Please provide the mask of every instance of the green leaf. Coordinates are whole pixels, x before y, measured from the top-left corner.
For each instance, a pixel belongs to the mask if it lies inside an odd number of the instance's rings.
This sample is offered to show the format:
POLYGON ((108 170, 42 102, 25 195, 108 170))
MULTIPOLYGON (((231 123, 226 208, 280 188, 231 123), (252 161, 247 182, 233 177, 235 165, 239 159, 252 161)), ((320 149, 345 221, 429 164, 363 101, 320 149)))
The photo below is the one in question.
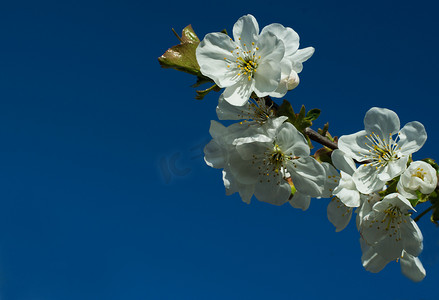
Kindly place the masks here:
POLYGON ((296 119, 296 115, 291 105, 287 100, 283 100, 283 103, 278 107, 277 111, 277 115, 280 116, 287 116, 290 123, 294 124, 294 123, 296 119))
POLYGON ((304 119, 311 121, 311 122, 317 119, 319 116, 321 112, 320 109, 312 109, 306 114, 306 118, 304 119))
POLYGON ((200 71, 200 68, 196 59, 196 49, 200 41, 191 26, 190 24, 182 30, 182 36, 180 37, 174 32, 181 43, 170 48, 160 57, 159 56, 158 60, 160 64, 163 68, 171 68, 188 73, 194 75, 198 76, 203 77, 200 71))

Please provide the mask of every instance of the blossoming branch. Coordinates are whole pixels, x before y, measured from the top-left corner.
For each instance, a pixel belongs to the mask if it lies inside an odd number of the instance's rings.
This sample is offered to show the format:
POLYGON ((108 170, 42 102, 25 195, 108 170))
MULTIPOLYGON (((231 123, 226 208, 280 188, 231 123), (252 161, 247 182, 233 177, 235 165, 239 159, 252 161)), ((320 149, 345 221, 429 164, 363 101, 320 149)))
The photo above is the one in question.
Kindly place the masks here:
POLYGON ((431 159, 413 161, 413 156, 426 142, 427 134, 423 125, 415 120, 400 128, 400 121, 396 113, 389 109, 374 107, 367 111, 364 120, 364 130, 334 138, 328 131, 328 125, 316 131, 311 128, 313 121, 319 117, 320 109, 306 110, 304 105, 297 114, 286 99, 280 105, 272 98, 281 98, 300 84, 299 74, 303 69, 303 65, 314 53, 314 47, 299 48, 299 35, 291 28, 278 24, 271 24, 261 29, 253 15, 245 15, 237 20, 233 27, 231 37, 225 32, 208 33, 201 42, 190 25, 185 28, 181 37, 176 34, 181 43, 169 49, 158 59, 162 67, 175 69, 197 76, 195 87, 210 82, 210 88, 197 91, 196 99, 201 99, 212 91, 221 92, 216 111, 219 120, 233 120, 237 122, 227 127, 213 119, 209 130, 212 140, 204 147, 205 161, 208 166, 222 170, 222 179, 228 196, 237 192, 244 203, 250 203, 253 198, 271 204, 280 206, 288 202, 292 207, 307 210, 313 198, 330 198, 327 208, 327 215, 337 232, 346 228, 355 212, 362 253, 361 259, 364 269, 374 273, 379 272, 389 263, 395 261, 400 263, 402 273, 415 282, 422 281, 426 272, 419 258, 423 248, 423 235, 415 221, 431 211, 431 221, 437 224, 439 213, 438 165, 431 159), (416 207, 431 204, 413 220, 412 215, 416 207), (323 147, 311 154, 312 141, 320 143, 323 147))

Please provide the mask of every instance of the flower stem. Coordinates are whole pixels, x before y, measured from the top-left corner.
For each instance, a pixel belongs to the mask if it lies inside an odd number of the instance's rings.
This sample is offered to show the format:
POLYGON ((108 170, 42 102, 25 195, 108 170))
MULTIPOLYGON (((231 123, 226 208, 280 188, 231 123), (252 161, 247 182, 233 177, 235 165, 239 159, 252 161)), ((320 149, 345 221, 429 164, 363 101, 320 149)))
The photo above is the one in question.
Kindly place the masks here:
POLYGON ((415 218, 414 219, 415 222, 418 222, 420 218, 424 216, 426 214, 433 209, 433 205, 429 207, 421 213, 415 218))

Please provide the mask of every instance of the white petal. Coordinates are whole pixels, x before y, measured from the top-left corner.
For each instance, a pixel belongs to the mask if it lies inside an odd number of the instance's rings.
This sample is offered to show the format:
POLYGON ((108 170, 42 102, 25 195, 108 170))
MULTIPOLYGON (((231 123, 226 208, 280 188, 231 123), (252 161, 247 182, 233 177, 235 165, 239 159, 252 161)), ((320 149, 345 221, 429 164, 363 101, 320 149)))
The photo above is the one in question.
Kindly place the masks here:
POLYGON ((200 70, 202 74, 212 79, 219 87, 223 88, 232 85, 236 82, 235 76, 236 78, 237 71, 227 67, 228 63, 227 60, 235 61, 235 59, 231 52, 236 48, 236 44, 225 34, 221 33, 208 33, 198 46, 196 50, 196 55, 197 61, 200 66, 200 70))
POLYGON ((332 153, 331 155, 331 159, 335 167, 340 170, 352 176, 356 169, 356 167, 355 163, 352 158, 347 156, 344 152, 339 149, 335 149, 332 153))
POLYGON ((372 166, 366 165, 361 165, 355 172, 352 177, 358 190, 364 194, 369 194, 373 192, 381 190, 384 187, 385 183, 378 178, 378 174, 376 169, 372 166))
POLYGON ((389 206, 389 205, 398 207, 402 212, 403 214, 407 214, 410 210, 416 211, 408 200, 398 193, 393 193, 386 196, 380 201, 374 204, 373 209, 376 211, 382 211, 386 210, 389 206))
POLYGON ((364 130, 353 134, 341 136, 338 141, 338 148, 343 152, 349 157, 354 159, 360 162, 363 161, 368 160, 370 155, 369 150, 366 145, 369 141, 366 136, 368 134, 364 130))
POLYGON ((400 180, 397 185, 397 189, 398 193, 399 193, 403 196, 408 199, 416 199, 418 198, 415 191, 406 190, 402 183, 402 181, 400 180))
MULTIPOLYGON (((288 91, 289 90, 293 88, 295 78, 294 74, 298 75, 293 71, 292 70, 292 66, 291 62, 287 59, 282 59, 281 64, 280 62, 281 72, 281 76, 278 87, 277 87, 275 91, 269 93, 269 95, 273 97, 280 98, 284 96, 288 91), (293 78, 290 79, 290 78, 293 74, 293 78)), ((298 76, 297 78, 297 85, 298 83, 298 76)))
POLYGON ((351 218, 352 214, 352 208, 350 208, 346 206, 336 197, 334 197, 328 205, 327 209, 327 213, 328 219, 335 227, 336 228, 336 232, 338 232, 344 229, 348 224, 351 218))
POLYGON ((274 61, 266 61, 258 66, 257 71, 254 75, 254 91, 258 97, 263 97, 268 95, 272 92, 276 90, 280 82, 281 74, 279 63, 274 61))
POLYGON ((292 207, 296 208, 301 209, 304 211, 308 209, 310 204, 311 197, 308 195, 303 194, 298 191, 297 190, 293 197, 289 202, 292 207))
POLYGON ((285 47, 285 56, 288 57, 292 56, 297 50, 299 47, 299 36, 293 29, 288 27, 284 27, 283 25, 276 23, 274 23, 264 27, 261 32, 261 36, 264 32, 270 32, 272 33, 280 39, 284 43, 285 47))
POLYGON ((241 78, 237 82, 230 86, 226 87, 223 93, 224 99, 232 105, 241 106, 246 104, 252 93, 254 88, 254 80, 247 80, 247 78, 241 76, 241 78))
POLYGON ((256 156, 261 160, 265 158, 265 156, 264 152, 266 152, 268 148, 269 150, 270 148, 270 143, 258 142, 252 142, 248 143, 241 143, 236 146, 236 149, 239 154, 241 158, 241 159, 253 161, 255 156, 256 156))
POLYGON ((360 239, 360 241, 362 252, 362 256, 361 258, 363 266, 366 270, 373 273, 377 273, 381 271, 390 261, 385 259, 376 252, 374 248, 369 246, 365 243, 363 239, 360 239))
POLYGON ((207 165, 214 168, 224 168, 225 164, 226 164, 227 156, 225 151, 223 147, 218 144, 216 140, 212 140, 205 146, 204 151, 205 156, 204 159, 207 165))
POLYGON ((379 241, 373 246, 377 253, 381 256, 386 260, 391 261, 391 260, 395 260, 400 257, 403 247, 402 241, 397 239, 395 235, 392 235, 392 237, 387 236, 379 241))
POLYGON ((223 169, 223 179, 224 185, 226 189, 226 195, 230 195, 236 192, 238 192, 243 202, 249 204, 253 195, 254 189, 254 185, 252 184, 243 184, 237 181, 236 179, 228 168, 223 169))
POLYGON ((235 42, 239 43, 242 45, 246 44, 250 45, 254 42, 256 42, 259 34, 259 26, 254 16, 249 14, 239 18, 237 22, 234 24, 233 31, 233 35, 235 42))
POLYGON ((356 190, 352 190, 344 188, 340 188, 342 189, 337 189, 334 191, 334 195, 338 197, 343 203, 345 205, 348 207, 359 207, 361 203, 360 200, 360 193, 356 190))
POLYGON ((400 121, 398 115, 394 112, 388 109, 383 108, 373 107, 366 114, 364 119, 364 123, 365 129, 367 133, 374 133, 380 136, 381 138, 386 139, 388 138, 390 134, 394 135, 399 131, 400 127, 400 121))
POLYGON ((406 168, 407 163, 408 159, 408 156, 405 156, 395 161, 391 161, 378 173, 378 177, 380 180, 385 182, 390 180, 402 174, 406 168))
POLYGON ((426 272, 419 258, 415 257, 404 251, 403 252, 400 262, 401 266, 401 271, 404 275, 410 279, 415 282, 419 282, 423 280, 426 276, 426 272))
POLYGON ((291 194, 291 187, 287 181, 283 179, 281 175, 279 174, 276 176, 274 172, 268 176, 258 177, 262 180, 262 184, 260 181, 256 183, 255 190, 255 197, 260 201, 269 203, 275 205, 282 205, 287 202, 291 194))
POLYGON ((325 177, 325 173, 324 169, 319 162, 318 162, 313 158, 309 156, 298 158, 291 161, 289 161, 287 167, 297 191, 312 197, 317 197, 321 196, 322 191, 324 187, 325 177))
POLYGON ((387 233, 386 233, 384 228, 380 227, 378 230, 376 225, 374 225, 376 219, 384 219, 385 215, 384 213, 379 213, 375 211, 371 211, 370 213, 365 216, 364 216, 360 230, 363 238, 370 245, 374 245, 376 244, 387 237, 387 233))
POLYGON ((298 157, 307 156, 310 154, 310 149, 306 140, 304 136, 290 123, 283 123, 279 128, 276 134, 276 143, 280 146, 284 153, 290 156, 300 156, 298 157))
POLYGON ((241 106, 238 106, 230 104, 229 102, 224 99, 224 95, 222 94, 221 94, 218 101, 218 105, 216 109, 216 112, 219 120, 235 120, 250 119, 250 114, 248 101, 247 103, 241 106))
POLYGON ((290 58, 293 64, 293 70, 299 73, 302 71, 303 67, 302 63, 309 59, 314 53, 315 51, 316 50, 312 47, 308 47, 306 48, 297 50, 295 54, 293 54, 290 58))
POLYGON ((427 138, 427 134, 425 128, 420 122, 414 121, 409 123, 408 123, 403 127, 399 133, 399 140, 398 144, 401 148, 401 153, 408 155, 413 153, 419 150, 424 144, 427 138))
POLYGON ((321 164, 325 170, 325 181, 324 186, 321 197, 324 198, 329 198, 333 195, 334 189, 338 186, 340 178, 340 174, 338 172, 331 164, 324 162, 321 163, 321 164))
POLYGON ((247 160, 243 160, 240 155, 236 152, 231 152, 229 159, 230 165, 230 169, 233 175, 240 183, 245 184, 254 184, 257 182, 259 173, 256 165, 251 163, 251 161, 247 160))
MULTIPOLYGON (((270 32, 266 32, 259 36, 258 45, 259 49, 256 53, 256 56, 262 56, 258 63, 262 63, 267 60, 272 61, 280 67, 280 63, 284 57, 285 49, 284 43, 274 35, 270 32)), ((259 66, 256 72, 259 72, 259 66)))
POLYGON ((407 222, 401 228, 401 237, 403 240, 403 245, 404 249, 410 254, 414 256, 418 256, 422 252, 423 248, 423 236, 416 222, 409 217, 406 218, 407 222))

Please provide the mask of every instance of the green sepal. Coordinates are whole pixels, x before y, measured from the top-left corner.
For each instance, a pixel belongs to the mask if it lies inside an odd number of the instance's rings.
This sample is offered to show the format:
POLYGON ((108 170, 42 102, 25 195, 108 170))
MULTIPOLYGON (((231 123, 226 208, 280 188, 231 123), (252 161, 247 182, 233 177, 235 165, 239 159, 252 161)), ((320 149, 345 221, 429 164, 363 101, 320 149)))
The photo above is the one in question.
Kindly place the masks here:
POLYGON ((195 99, 200 100, 202 100, 209 92, 214 91, 218 91, 222 90, 215 84, 210 87, 210 88, 203 90, 198 90, 196 91, 197 95, 196 94, 195 99))
POLYGON ((289 198, 289 200, 291 200, 296 192, 297 191, 294 184, 293 183, 291 178, 288 178, 287 180, 291 188, 291 194, 289 198))
POLYGON ((323 147, 319 149, 314 153, 314 157, 317 161, 322 162, 326 162, 332 165, 333 164, 332 162, 331 155, 333 150, 327 147, 323 147))
POLYGON ((182 30, 182 36, 180 37, 173 31, 181 43, 168 49, 162 56, 158 58, 160 65, 164 68, 171 68, 194 75, 202 77, 198 63, 196 59, 196 49, 200 41, 190 24, 182 30))

